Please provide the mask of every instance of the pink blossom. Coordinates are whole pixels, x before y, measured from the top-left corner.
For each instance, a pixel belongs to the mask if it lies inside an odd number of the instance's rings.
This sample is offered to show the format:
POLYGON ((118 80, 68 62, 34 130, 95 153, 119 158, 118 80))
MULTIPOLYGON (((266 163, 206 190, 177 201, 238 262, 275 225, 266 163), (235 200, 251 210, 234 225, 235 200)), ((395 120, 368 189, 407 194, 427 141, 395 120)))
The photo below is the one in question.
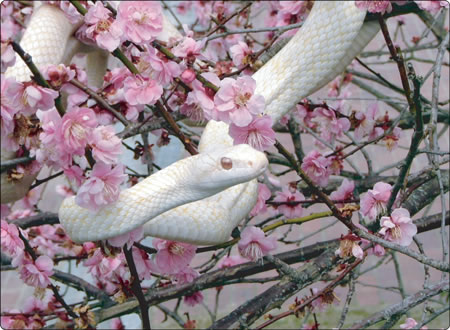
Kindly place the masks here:
POLYGON ((67 198, 75 195, 72 189, 68 186, 60 184, 57 184, 55 187, 55 192, 64 198, 67 198))
MULTIPOLYGON (((416 319, 411 318, 407 318, 405 321, 405 323, 399 325, 399 328, 402 329, 412 329, 416 328, 418 324, 415 320, 416 319)), ((427 330, 428 328, 427 326, 423 326, 419 329, 422 330, 427 330)))
MULTIPOLYGON (((14 65, 16 57, 16 55, 11 45, 10 44, 10 40, 20 33, 20 28, 15 22, 11 15, 7 13, 4 20, 2 16, 0 37, 1 39, 1 72, 5 72, 7 67, 14 65)), ((2 13, 7 11, 2 5, 2 13)))
POLYGON ((317 184, 323 187, 327 185, 330 173, 330 171, 328 168, 331 164, 331 160, 321 155, 322 154, 315 150, 312 150, 303 160, 301 167, 315 184, 317 184))
POLYGON ((173 78, 179 76, 181 72, 181 68, 179 64, 175 62, 170 60, 164 55, 153 47, 149 47, 147 51, 141 57, 138 63, 138 68, 141 74, 146 74, 160 83, 165 86, 172 82, 173 78))
POLYGON ((35 113, 38 109, 45 111, 51 109, 54 105, 54 99, 58 97, 59 93, 51 89, 46 88, 39 86, 32 82, 26 82, 21 84, 21 89, 22 90, 18 91, 21 102, 20 110, 23 114, 27 115, 31 115, 35 113))
POLYGON ((15 224, 10 224, 5 220, 1 220, 1 238, 0 242, 2 251, 3 251, 14 257, 21 251, 23 251, 24 247, 24 243, 20 238, 18 229, 15 224))
POLYGON ((153 239, 153 246, 159 251, 156 253, 155 260, 156 264, 162 273, 169 274, 176 274, 189 264, 195 255, 195 252, 197 248, 196 246, 190 244, 166 240, 160 239, 153 239))
POLYGON ((313 111, 309 110, 309 108, 304 106, 304 105, 297 104, 294 113, 294 117, 295 121, 307 127, 312 128, 316 127, 318 125, 312 120, 315 116, 315 115, 313 111))
MULTIPOLYGON (((354 197, 353 192, 355 188, 355 184, 352 180, 344 179, 339 188, 335 191, 330 194, 330 198, 334 201, 343 201, 352 199, 354 197)), ((343 204, 337 204, 338 207, 342 207, 345 205, 343 204)))
POLYGON ((112 238, 108 239, 108 243, 113 246, 116 247, 122 247, 126 244, 128 249, 130 249, 134 243, 140 241, 143 237, 143 227, 141 226, 129 232, 116 236, 112 238))
POLYGON ((401 138, 402 134, 402 129, 399 127, 395 127, 391 133, 389 135, 385 136, 383 140, 385 141, 387 149, 390 151, 391 151, 397 148, 399 139, 401 138))
POLYGON ((411 244, 413 237, 417 232, 417 226, 413 223, 408 210, 403 208, 397 208, 392 212, 390 217, 383 216, 380 220, 380 224, 382 228, 380 229, 379 233, 383 235, 385 239, 396 243, 403 246, 408 246, 411 244))
POLYGON ((34 209, 34 207, 38 202, 41 196, 42 186, 39 186, 35 188, 28 191, 26 195, 20 200, 16 202, 17 207, 18 207, 22 209, 34 209))
POLYGON ((367 109, 365 113, 359 112, 361 111, 356 112, 355 117, 358 121, 357 125, 354 131, 354 136, 357 141, 360 141, 364 135, 371 134, 375 126, 376 122, 376 116, 378 109, 378 104, 373 102, 367 109))
POLYGON ((238 43, 230 48, 231 56, 233 62, 236 67, 240 67, 245 65, 249 63, 249 57, 252 53, 248 46, 245 42, 239 41, 238 43))
MULTIPOLYGON (((146 252, 136 247, 132 247, 132 252, 137 272, 141 280, 146 279, 150 279, 152 275, 152 272, 156 272, 158 270, 157 267, 146 252)), ((140 240, 144 236, 140 234, 140 238, 135 240, 136 241, 140 240)), ((132 243, 128 245, 131 241, 127 243, 129 249, 132 243)), ((111 239, 107 241, 111 242, 111 239)), ((143 231, 142 232, 143 235, 143 231)))
POLYGON ((271 197, 271 192, 269 188, 264 184, 260 183, 258 183, 258 193, 257 202, 255 206, 253 208, 250 214, 252 216, 254 216, 260 213, 262 213, 267 211, 267 207, 265 202, 271 197))
POLYGON ((274 236, 266 237, 265 234, 261 229, 254 226, 249 226, 244 229, 241 234, 241 238, 238 244, 238 248, 241 255, 246 258, 253 261, 257 261, 269 252, 276 248, 276 239, 274 236))
POLYGON ((49 82, 52 87, 57 89, 61 88, 65 84, 66 84, 76 76, 76 71, 70 67, 66 67, 63 63, 58 65, 50 65, 46 67, 43 71, 43 75, 45 79, 49 82))
POLYGON ((122 322, 120 318, 118 316, 117 318, 113 318, 111 321, 111 325, 112 329, 117 330, 124 330, 125 328, 125 327, 122 322))
POLYGON ((184 298, 184 300, 185 304, 191 307, 192 307, 203 301, 203 295, 199 290, 191 295, 186 295, 184 298))
POLYGON ((1 78, 1 113, 0 111, 1 119, 1 143, 2 149, 9 151, 13 151, 17 150, 19 146, 15 140, 13 134, 15 126, 14 116, 19 110, 21 104, 20 99, 20 91, 22 87, 21 83, 16 82, 14 78, 5 78, 2 73, 1 78))
POLYGON ((107 279, 111 277, 114 271, 120 267, 122 263, 120 258, 116 257, 116 258, 104 256, 100 249, 97 249, 91 257, 84 261, 83 265, 88 267, 89 271, 94 277, 107 279))
POLYGON ((155 104, 157 100, 162 96, 163 90, 161 86, 155 80, 136 76, 132 77, 130 76, 125 79, 124 84, 124 96, 126 101, 132 105, 143 105, 147 104, 151 105, 155 104))
POLYGON ((117 21, 114 21, 110 15, 110 11, 103 6, 102 2, 96 2, 94 6, 90 7, 85 17, 85 22, 87 26, 85 33, 88 38, 95 40, 98 46, 111 52, 115 50, 120 44, 120 39, 123 33, 123 29, 119 25, 117 21))
POLYGON ((249 125, 253 119, 253 115, 259 115, 264 109, 265 103, 264 98, 260 95, 254 95, 256 84, 255 80, 247 75, 236 80, 229 78, 222 79, 220 90, 214 95, 214 100, 216 107, 213 119, 235 124, 237 126, 243 127, 249 125))
POLYGON ((348 131, 351 125, 349 120, 346 118, 341 118, 337 119, 335 111, 320 107, 315 109, 313 113, 315 116, 314 121, 320 124, 321 128, 321 137, 328 142, 334 142, 337 137, 342 137, 344 132, 348 131))
POLYGON ((218 268, 220 269, 237 265, 247 262, 247 260, 243 258, 243 257, 239 255, 234 255, 236 256, 226 256, 223 258, 222 258, 218 264, 218 268))
MULTIPOLYGON (((311 303, 312 307, 313 307, 314 311, 320 311, 322 312, 333 303, 336 305, 339 304, 339 298, 338 300, 334 292, 334 291, 326 291, 323 293, 311 303)), ((316 288, 312 288, 312 292, 314 296, 315 295, 320 291, 316 288)))
MULTIPOLYGON (((0 45, 1 72, 5 72, 7 68, 14 65, 15 63, 15 59, 16 59, 14 50, 9 42, 4 42, 2 41, 0 45)), ((2 29, 3 27, 3 21, 2 23, 2 29)))
POLYGON ((415 0, 415 1, 419 7, 420 8, 429 12, 434 15, 435 14, 442 8, 447 8, 450 6, 449 5, 448 1, 442 0, 430 0, 426 1, 420 0, 422 1, 415 0))
POLYGON ((292 218, 301 217, 303 213, 303 208, 301 203, 294 203, 292 202, 304 201, 305 199, 304 195, 296 190, 292 191, 289 189, 283 188, 282 192, 278 191, 276 193, 276 197, 274 198, 274 202, 287 203, 276 207, 278 211, 288 218, 292 218), (291 204, 288 203, 293 203, 291 204))
POLYGON ((84 174, 82 169, 78 166, 77 165, 74 165, 64 168, 64 173, 67 178, 78 186, 82 184, 85 180, 84 174))
POLYGON ((120 27, 124 32, 125 37, 135 43, 139 44, 143 44, 156 38, 161 31, 163 27, 162 10, 159 2, 147 1, 125 1, 120 3, 118 8, 117 21, 120 27))
POLYGON ((114 164, 117 162, 118 158, 122 151, 121 139, 116 136, 115 131, 113 126, 99 126, 93 130, 89 140, 90 140, 90 145, 92 149, 93 156, 95 160, 104 162, 106 164, 114 164))
POLYGON ((352 256, 356 257, 357 258, 362 259, 364 255, 364 253, 359 243, 362 240, 357 236, 355 235, 350 233, 350 234, 341 237, 340 240, 340 244, 339 248, 335 251, 335 254, 340 256, 342 258, 346 258, 352 256))
POLYGON ((248 144, 254 148, 261 151, 267 150, 269 147, 274 145, 275 141, 275 133, 272 128, 273 123, 271 117, 267 115, 259 116, 253 119, 247 126, 241 127, 236 125, 232 123, 229 128, 229 135, 233 138, 233 142, 235 145, 240 144, 248 144))
POLYGON ((379 182, 374 185, 374 189, 369 191, 362 197, 360 202, 361 208, 360 210, 362 215, 367 217, 372 220, 376 218, 380 213, 384 212, 388 201, 391 195, 392 186, 389 184, 383 182, 379 182))
POLYGON ((368 0, 366 1, 355 1, 355 4, 359 9, 366 10, 371 13, 379 13, 383 14, 388 11, 388 13, 392 11, 392 5, 390 1, 374 1, 368 0))
MULTIPOLYGON (((180 108, 180 112, 188 116, 195 121, 202 121, 205 119, 212 119, 213 114, 215 105, 213 100, 214 94, 209 88, 205 88, 200 81, 194 80, 192 83, 193 90, 189 93, 185 101, 180 108)), ((220 84, 219 78, 213 73, 202 73, 202 76, 216 86, 220 84)))
POLYGON ((198 271, 188 266, 186 266, 174 275, 174 277, 177 281, 177 285, 181 285, 186 283, 190 283, 194 281, 200 274, 198 271))
POLYGON ((34 261, 25 255, 25 253, 22 253, 12 260, 12 265, 16 267, 17 265, 19 268, 19 274, 21 279, 27 284, 34 287, 46 288, 51 283, 49 278, 53 273, 53 261, 49 257, 44 255, 39 257, 34 261))
POLYGON ((172 50, 173 54, 178 57, 185 58, 191 64, 196 58, 203 59, 205 58, 201 55, 201 51, 205 44, 205 40, 199 41, 195 41, 192 37, 187 36, 182 39, 180 43, 175 46, 172 50))
POLYGON ((90 178, 79 188, 75 201, 80 206, 95 212, 101 208, 118 200, 120 192, 119 186, 127 177, 124 173, 124 165, 118 165, 112 169, 111 166, 103 163, 96 163, 93 168, 90 178))
POLYGON ((183 72, 180 77, 183 81, 184 82, 188 84, 193 82, 194 81, 196 77, 195 73, 196 72, 192 69, 189 68, 184 71, 183 72))
POLYGON ((88 108, 73 108, 72 110, 65 113, 62 119, 62 123, 61 130, 63 138, 63 142, 68 151, 79 155, 83 155, 87 141, 92 131, 97 125, 97 120, 94 112, 88 108))

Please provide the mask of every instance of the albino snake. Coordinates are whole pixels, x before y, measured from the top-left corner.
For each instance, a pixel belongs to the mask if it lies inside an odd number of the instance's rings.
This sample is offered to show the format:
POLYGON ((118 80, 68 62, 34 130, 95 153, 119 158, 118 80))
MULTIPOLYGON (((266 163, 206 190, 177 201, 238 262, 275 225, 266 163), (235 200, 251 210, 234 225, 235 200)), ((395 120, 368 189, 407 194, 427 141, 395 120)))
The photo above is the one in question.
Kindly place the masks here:
MULTIPOLYGON (((122 191, 118 202, 103 209, 97 213, 93 213, 76 205, 73 197, 64 200, 59 211, 60 222, 75 242, 91 241, 105 239, 128 232, 142 224, 146 235, 201 245, 222 243, 230 237, 231 232, 255 205, 257 197, 257 183, 255 179, 266 168, 267 160, 263 154, 245 145, 230 147, 234 144, 228 133, 228 125, 222 122, 210 121, 203 132, 199 148, 200 154, 179 161, 130 188, 122 191), (220 165, 223 157, 230 158, 233 163, 232 169, 226 170, 220 165)), ((253 75, 257 85, 255 93, 264 96, 266 104, 265 113, 271 116, 275 123, 300 100, 322 87, 342 71, 372 38, 378 30, 375 23, 364 23, 365 12, 357 8, 352 1, 321 1, 315 3, 311 12, 302 27, 285 47, 265 65, 253 75)), ((34 62, 40 67, 50 64, 68 63, 77 50, 77 43, 72 41, 72 34, 75 28, 69 23, 60 10, 48 5, 41 5, 33 15, 21 43, 25 51, 32 55, 34 62)), ((18 57, 16 65, 6 72, 21 81, 29 79, 29 71, 18 57)), ((164 30, 158 39, 165 40, 178 33, 168 21, 164 18, 164 30)))

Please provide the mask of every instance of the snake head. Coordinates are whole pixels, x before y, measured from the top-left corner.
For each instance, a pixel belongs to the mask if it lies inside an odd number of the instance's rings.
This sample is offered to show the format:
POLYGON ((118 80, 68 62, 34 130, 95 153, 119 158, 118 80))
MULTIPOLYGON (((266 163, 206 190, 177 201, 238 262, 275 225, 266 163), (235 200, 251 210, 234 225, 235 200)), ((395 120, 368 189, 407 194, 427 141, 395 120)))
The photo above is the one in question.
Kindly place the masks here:
POLYGON ((196 161, 196 165, 190 173, 191 177, 191 181, 195 184, 196 189, 201 189, 210 193, 219 192, 234 185, 247 182, 259 176, 267 169, 268 163, 267 157, 264 153, 257 150, 246 144, 243 144, 198 155, 199 159, 196 161))

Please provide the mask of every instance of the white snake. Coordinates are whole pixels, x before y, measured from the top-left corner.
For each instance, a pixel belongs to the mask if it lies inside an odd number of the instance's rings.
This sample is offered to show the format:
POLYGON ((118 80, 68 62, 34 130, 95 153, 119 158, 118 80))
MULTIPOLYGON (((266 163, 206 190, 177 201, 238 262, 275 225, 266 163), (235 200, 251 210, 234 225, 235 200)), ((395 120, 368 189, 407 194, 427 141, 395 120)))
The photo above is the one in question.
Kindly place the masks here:
MULTIPOLYGON (((136 185, 121 192, 119 201, 95 213, 91 212, 76 205, 73 197, 64 200, 59 211, 59 219, 70 237, 76 242, 91 241, 105 239, 128 232, 143 224, 146 235, 201 245, 222 243, 230 237, 231 232, 255 205, 257 197, 257 183, 255 179, 266 166, 267 161, 264 155, 247 146, 231 147, 233 143, 228 134, 228 125, 222 122, 210 121, 202 134, 198 155, 181 160, 158 172, 136 185), (234 164, 232 169, 224 170, 220 163, 223 157, 230 158, 234 164), (250 159, 256 169, 252 172, 243 165, 247 165, 250 159)), ((373 37, 378 30, 376 23, 363 23, 365 12, 357 8, 352 1, 316 2, 303 26, 286 46, 253 76, 257 84, 256 93, 264 96, 266 103, 265 113, 271 116, 274 124, 299 101, 323 86, 341 72, 373 37)), ((34 14, 20 44, 31 55, 39 68, 48 64, 56 64, 70 60, 76 49, 70 41, 74 28, 59 10, 44 4, 34 14)), ((18 58, 16 65, 6 72, 24 80, 30 79, 28 70, 18 58)), ((164 30, 159 39, 164 40, 178 33, 164 18, 164 30)))

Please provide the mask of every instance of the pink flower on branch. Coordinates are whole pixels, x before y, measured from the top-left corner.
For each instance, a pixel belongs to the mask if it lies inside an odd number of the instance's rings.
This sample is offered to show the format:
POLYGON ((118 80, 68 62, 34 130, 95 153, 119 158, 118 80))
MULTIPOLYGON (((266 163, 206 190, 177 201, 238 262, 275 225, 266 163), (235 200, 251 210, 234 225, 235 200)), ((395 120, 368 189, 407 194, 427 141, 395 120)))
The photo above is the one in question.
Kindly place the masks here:
POLYGON ((246 258, 253 261, 257 261, 269 252, 276 248, 276 239, 274 236, 266 237, 265 234, 261 229, 254 226, 249 226, 244 229, 241 234, 241 238, 238 244, 238 248, 241 255, 246 258))
POLYGON ((434 15, 442 8, 449 8, 449 2, 444 0, 430 0, 426 1, 420 0, 422 1, 415 0, 415 1, 419 7, 420 8, 429 12, 434 15))
POLYGON ((22 253, 12 260, 12 265, 19 268, 19 274, 21 279, 27 284, 34 287, 46 288, 51 283, 49 278, 53 273, 53 261, 47 256, 39 256, 34 262, 26 253, 22 253))
POLYGON ((260 95, 254 95, 256 84, 255 80, 247 75, 236 80, 230 78, 226 78, 221 81, 221 87, 214 97, 215 106, 216 105, 212 119, 223 121, 227 123, 232 123, 240 127, 245 127, 251 123, 255 115, 261 114, 264 109, 265 103, 264 98, 260 95))
POLYGON ((166 240, 160 239, 153 239, 153 245, 158 251, 155 257, 155 263, 162 273, 169 274, 175 274, 179 272, 187 266, 191 261, 195 255, 195 252, 197 248, 196 246, 190 244, 166 240))
POLYGON ((249 57, 252 53, 252 52, 246 43, 241 41, 238 41, 238 43, 231 47, 230 50, 233 63, 236 67, 241 67, 249 63, 249 57))
POLYGON ((276 209, 288 218, 292 218, 301 217, 303 213, 303 208, 301 203, 296 203, 294 202, 304 201, 305 199, 304 195, 296 190, 292 191, 289 189, 282 188, 284 189, 281 192, 277 191, 274 200, 276 202, 285 203, 287 204, 276 206, 276 209))
MULTIPOLYGON (((413 329, 417 328, 418 323, 412 318, 407 318, 405 321, 405 323, 399 325, 399 328, 402 329, 413 329)), ((425 330, 429 329, 425 326, 424 326, 419 329, 423 330, 425 330)))
POLYGON ((19 238, 19 230, 16 225, 10 224, 5 220, 1 220, 1 234, 0 238, 1 247, 2 251, 14 257, 20 252, 24 250, 24 245, 23 241, 19 238))
POLYGON ((362 197, 360 202, 361 208, 360 210, 362 215, 367 217, 372 220, 376 218, 380 214, 385 211, 388 201, 391 195, 392 187, 391 185, 383 182, 379 182, 374 185, 374 189, 369 191, 362 197))
POLYGON ((335 254, 340 256, 342 258, 346 258, 352 256, 356 257, 357 258, 362 259, 364 255, 364 253, 359 243, 362 239, 355 235, 350 233, 350 234, 343 236, 341 236, 340 241, 340 246, 335 252, 335 254))
MULTIPOLYGON (((344 179, 339 188, 335 191, 330 194, 330 198, 334 201, 343 201, 352 199, 354 197, 353 192, 355 188, 355 184, 352 180, 344 179)), ((335 204, 339 207, 343 207, 345 205, 341 203, 339 204, 335 204)))
POLYGON ((134 242, 136 242, 140 241, 143 237, 143 227, 141 226, 131 231, 115 237, 108 239, 108 243, 112 246, 117 247, 122 247, 126 244, 129 250, 132 246, 134 242))
POLYGON ((203 301, 203 295, 199 290, 191 295, 186 295, 184 298, 184 300, 185 304, 191 307, 192 307, 203 301))
POLYGON ((63 138, 63 142, 68 151, 79 155, 83 155, 89 137, 92 131, 97 125, 97 121, 94 111, 88 108, 74 108, 70 111, 69 111, 63 116, 62 121, 61 131, 63 138))
POLYGON ((417 226, 413 223, 408 210, 403 208, 396 208, 392 213, 390 217, 383 216, 380 220, 380 224, 382 228, 380 229, 379 233, 383 235, 386 240, 391 241, 400 245, 405 246, 409 246, 411 243, 414 235, 417 234, 417 226))
POLYGON ((258 196, 256 205, 253 208, 250 214, 252 216, 254 216, 260 213, 267 211, 267 207, 265 202, 271 197, 271 192, 269 188, 264 184, 259 183, 258 186, 258 196))
POLYGON ((234 140, 234 145, 241 144, 248 144, 254 148, 261 151, 267 150, 269 147, 274 145, 275 141, 275 133, 272 128, 272 120, 270 116, 266 115, 259 117, 261 116, 256 117, 246 126, 241 127, 236 125, 232 123, 229 128, 229 134, 234 140))
POLYGON ((124 33, 124 37, 139 45, 153 40, 161 32, 163 27, 162 10, 159 2, 149 1, 122 1, 118 7, 117 22, 120 28, 124 33))
POLYGON ((355 1, 355 5, 359 8, 363 10, 366 10, 371 13, 379 13, 384 14, 385 12, 389 12, 388 13, 392 11, 392 6, 391 1, 374 1, 369 0, 367 1, 355 1))
POLYGON ((123 29, 119 25, 110 15, 110 11, 103 6, 102 2, 96 2, 94 6, 90 7, 85 17, 85 23, 88 25, 85 32, 87 37, 95 41, 98 46, 111 52, 115 50, 120 44, 120 39, 123 33, 123 29))
POLYGON ((155 104, 157 100, 162 96, 163 90, 161 86, 155 80, 141 77, 137 76, 129 76, 124 81, 124 95, 125 99, 129 104, 134 105, 143 105, 147 104, 151 105, 155 104))
POLYGON ((99 162, 94 165, 94 167, 89 179, 83 183, 83 184, 79 189, 75 201, 80 206, 95 212, 107 205, 113 203, 118 200, 120 193, 120 185, 127 177, 124 173, 124 165, 118 165, 113 168, 109 165, 99 162))
POLYGON ((319 185, 323 187, 327 185, 330 174, 329 166, 331 165, 331 160, 323 156, 319 151, 313 150, 304 158, 301 167, 314 183, 319 185))
POLYGON ((113 164, 117 163, 118 158, 122 151, 121 139, 116 136, 115 131, 113 126, 99 126, 93 130, 90 136, 90 144, 92 148, 92 153, 95 160, 103 162, 106 164, 113 164))

